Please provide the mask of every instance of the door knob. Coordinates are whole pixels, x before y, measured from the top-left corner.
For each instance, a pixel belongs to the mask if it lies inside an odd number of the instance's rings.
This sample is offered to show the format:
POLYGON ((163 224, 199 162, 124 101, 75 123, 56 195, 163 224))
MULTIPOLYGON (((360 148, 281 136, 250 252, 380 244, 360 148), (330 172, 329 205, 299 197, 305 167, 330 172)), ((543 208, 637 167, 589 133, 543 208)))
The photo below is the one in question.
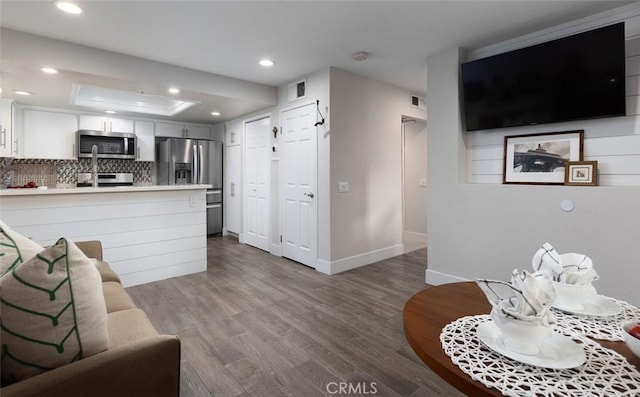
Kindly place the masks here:
POLYGON ((314 193, 303 193, 304 195, 309 197, 310 198, 314 198, 314 193))

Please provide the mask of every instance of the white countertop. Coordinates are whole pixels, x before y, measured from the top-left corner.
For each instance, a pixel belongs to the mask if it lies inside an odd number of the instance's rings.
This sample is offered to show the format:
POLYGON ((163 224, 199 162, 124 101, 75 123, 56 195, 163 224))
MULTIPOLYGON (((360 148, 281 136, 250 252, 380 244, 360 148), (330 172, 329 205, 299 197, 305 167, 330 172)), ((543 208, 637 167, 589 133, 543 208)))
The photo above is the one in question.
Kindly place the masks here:
POLYGON ((0 197, 5 196, 25 196, 59 194, 75 194, 118 193, 131 192, 135 193, 140 192, 154 192, 184 190, 200 190, 212 188, 212 185, 200 184, 188 184, 186 185, 155 185, 133 186, 106 187, 94 188, 90 187, 45 189, 37 188, 31 189, 27 188, 5 189, 0 190, 0 197))

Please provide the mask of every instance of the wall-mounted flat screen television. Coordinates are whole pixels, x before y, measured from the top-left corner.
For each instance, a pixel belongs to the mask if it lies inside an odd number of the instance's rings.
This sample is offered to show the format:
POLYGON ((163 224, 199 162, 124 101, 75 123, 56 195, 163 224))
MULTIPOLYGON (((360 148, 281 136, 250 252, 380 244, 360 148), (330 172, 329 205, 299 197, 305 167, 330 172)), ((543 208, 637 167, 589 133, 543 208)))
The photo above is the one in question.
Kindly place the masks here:
POLYGON ((513 51, 461 64, 464 105, 464 116, 467 131, 559 122, 593 118, 625 116, 625 55, 624 22, 513 51))

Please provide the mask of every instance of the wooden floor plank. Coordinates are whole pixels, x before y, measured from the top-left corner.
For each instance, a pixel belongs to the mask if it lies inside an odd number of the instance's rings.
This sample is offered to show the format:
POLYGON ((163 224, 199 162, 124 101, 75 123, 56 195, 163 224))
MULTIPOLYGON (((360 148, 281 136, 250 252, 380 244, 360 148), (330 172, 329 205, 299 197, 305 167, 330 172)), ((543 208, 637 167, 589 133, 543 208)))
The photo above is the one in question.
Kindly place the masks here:
POLYGON ((134 300, 146 313, 159 332, 180 335, 182 342, 181 397, 202 396, 240 397, 259 396, 334 396, 327 389, 328 383, 351 382, 353 387, 375 384, 376 396, 458 396, 462 395, 427 368, 415 355, 405 340, 402 325, 402 307, 412 295, 425 288, 426 248, 329 277, 308 267, 239 243, 229 236, 208 239, 208 263, 207 272, 126 288, 134 300))

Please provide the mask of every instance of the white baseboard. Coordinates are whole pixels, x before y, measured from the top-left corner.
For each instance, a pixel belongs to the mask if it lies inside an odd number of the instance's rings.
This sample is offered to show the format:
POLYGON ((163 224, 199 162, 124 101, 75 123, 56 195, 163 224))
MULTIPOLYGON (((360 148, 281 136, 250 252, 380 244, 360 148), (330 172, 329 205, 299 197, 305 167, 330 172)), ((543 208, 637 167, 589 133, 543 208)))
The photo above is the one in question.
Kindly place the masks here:
POLYGON ((245 240, 244 233, 239 233, 238 236, 239 243, 245 244, 245 240))
POLYGON ((353 256, 330 262, 328 261, 318 259, 316 265, 316 270, 323 273, 331 275, 367 265, 396 256, 400 255, 404 253, 404 244, 399 244, 394 246, 389 247, 353 256))
POLYGON ((407 231, 403 231, 403 241, 407 241, 416 242, 427 244, 427 234, 420 233, 407 231))
POLYGON ((460 282, 469 281, 469 280, 456 276, 427 269, 425 272, 425 280, 426 284, 433 285, 439 285, 451 283, 456 282, 460 282))
POLYGON ((315 269, 320 272, 326 274, 331 275, 331 262, 325 260, 317 259, 315 269))

